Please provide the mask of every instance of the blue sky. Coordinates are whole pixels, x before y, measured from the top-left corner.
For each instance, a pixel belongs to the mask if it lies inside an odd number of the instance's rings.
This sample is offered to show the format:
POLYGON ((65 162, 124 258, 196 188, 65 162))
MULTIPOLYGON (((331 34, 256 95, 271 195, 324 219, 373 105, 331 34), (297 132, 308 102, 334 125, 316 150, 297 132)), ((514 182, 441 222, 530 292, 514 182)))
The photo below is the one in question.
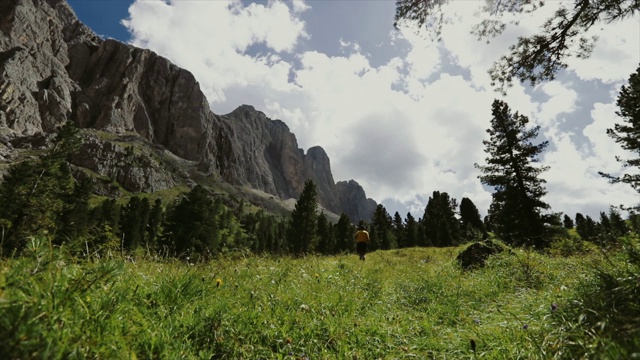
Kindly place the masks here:
POLYGON ((473 163, 485 163, 482 141, 490 124, 492 100, 498 98, 507 101, 512 109, 528 116, 532 124, 541 126, 541 140, 550 140, 549 148, 542 156, 542 162, 551 168, 541 176, 547 180, 547 201, 554 211, 573 215, 578 212, 595 217, 611 205, 640 203, 640 196, 625 185, 611 185, 596 172, 621 172, 615 156, 629 157, 605 134, 617 121, 615 99, 619 89, 640 64, 640 16, 598 30, 599 42, 590 60, 571 59, 568 70, 559 74, 558 79, 533 87, 516 84, 504 98, 492 90, 486 70, 521 35, 533 33, 561 2, 552 2, 487 45, 468 33, 478 18, 478 1, 455 1, 447 5, 453 21, 445 26, 441 42, 434 42, 414 28, 393 29, 394 1, 284 1, 258 2, 185 0, 181 1, 138 0, 124 1, 75 0, 69 2, 81 20, 99 34, 154 51, 195 74, 215 114, 225 114, 242 104, 250 104, 273 119, 282 119, 296 135, 300 147, 305 150, 318 144, 328 151, 335 181, 354 179, 363 186, 368 196, 385 205, 392 216, 397 210, 403 217, 410 211, 415 217, 422 216, 427 199, 433 191, 445 191, 455 198, 469 197, 485 215, 491 199, 490 190, 480 185, 473 163))
POLYGON ((121 41, 126 42, 130 39, 130 35, 126 27, 121 24, 120 20, 128 17, 128 8, 134 2, 129 0, 90 1, 84 0, 67 0, 80 20, 91 28, 96 33, 106 37, 110 37, 121 41))

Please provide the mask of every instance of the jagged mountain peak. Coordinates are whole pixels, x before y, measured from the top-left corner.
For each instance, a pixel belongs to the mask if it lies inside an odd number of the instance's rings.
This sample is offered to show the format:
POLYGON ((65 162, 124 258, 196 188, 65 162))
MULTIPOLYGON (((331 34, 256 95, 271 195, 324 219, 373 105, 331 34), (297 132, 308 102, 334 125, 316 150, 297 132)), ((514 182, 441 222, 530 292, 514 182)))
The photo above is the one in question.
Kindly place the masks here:
POLYGON ((0 141, 0 155, 8 164, 17 159, 16 155, 24 147, 35 142, 21 139, 54 132, 64 122, 71 120, 88 135, 80 155, 74 160, 77 167, 89 170, 97 176, 116 180, 125 190, 133 192, 157 191, 181 183, 189 184, 204 177, 219 180, 234 186, 251 188, 285 199, 298 197, 308 177, 316 181, 320 205, 336 214, 345 213, 354 221, 369 220, 376 206, 371 207, 372 200, 360 197, 364 192, 361 187, 336 185, 331 173, 329 157, 321 147, 315 145, 305 153, 298 146, 296 138, 283 121, 270 119, 262 112, 246 104, 223 116, 213 113, 193 74, 151 51, 134 47, 112 39, 103 40, 78 20, 65 0, 3 0, 0 4, 0 133, 5 141, 0 141), (358 195, 347 193, 354 190, 358 195))

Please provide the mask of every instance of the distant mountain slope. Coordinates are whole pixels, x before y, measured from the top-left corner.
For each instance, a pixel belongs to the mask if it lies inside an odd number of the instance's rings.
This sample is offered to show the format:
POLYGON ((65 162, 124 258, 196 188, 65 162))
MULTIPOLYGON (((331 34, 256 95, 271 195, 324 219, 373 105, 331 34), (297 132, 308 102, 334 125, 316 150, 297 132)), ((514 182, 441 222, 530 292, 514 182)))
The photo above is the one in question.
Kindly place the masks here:
MULTIPOLYGON (((331 173, 329 157, 320 146, 312 147, 306 153, 298 147, 296 138, 283 121, 272 120, 250 106, 244 105, 225 115, 214 114, 193 75, 151 51, 134 47, 114 40, 103 40, 81 23, 65 0, 3 0, 0 4, 0 162, 6 165, 20 159, 27 149, 36 149, 45 145, 47 137, 69 119, 82 129, 86 137, 81 153, 73 161, 82 171, 106 182, 112 180, 129 192, 152 192, 184 184, 188 185, 205 180, 224 182, 238 189, 251 188, 284 200, 298 197, 306 179, 311 178, 317 185, 319 202, 325 209, 336 214, 345 213, 355 222, 362 219, 369 220, 377 204, 366 197, 363 188, 353 180, 336 184, 331 173)), ((117 196, 108 186, 99 186, 98 191, 104 195, 117 196)))

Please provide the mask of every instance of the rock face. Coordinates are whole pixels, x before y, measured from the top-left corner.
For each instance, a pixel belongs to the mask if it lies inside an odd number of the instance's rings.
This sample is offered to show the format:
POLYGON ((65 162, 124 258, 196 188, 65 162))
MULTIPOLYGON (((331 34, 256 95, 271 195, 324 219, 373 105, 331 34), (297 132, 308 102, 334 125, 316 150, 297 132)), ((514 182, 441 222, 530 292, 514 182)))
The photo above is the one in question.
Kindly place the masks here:
MULTIPOLYGON (((127 191, 136 193, 145 192, 153 192, 174 187, 179 183, 180 173, 176 170, 169 168, 163 160, 157 156, 157 152, 137 141, 120 142, 105 140, 93 134, 85 135, 81 149, 71 161, 75 165, 89 170, 103 178, 109 179, 117 183, 127 191)), ((98 194, 103 195, 113 195, 112 191, 97 185, 98 194)))
POLYGON ((350 219, 361 219, 370 220, 377 207, 377 203, 373 200, 366 197, 364 189, 354 180, 347 181, 341 181, 336 184, 336 191, 337 195, 340 200, 340 207, 344 213, 349 215, 350 219))
POLYGON ((153 159, 153 151, 126 152, 132 150, 121 144, 122 137, 138 137, 136 141, 160 152, 165 151, 194 164, 201 173, 218 178, 233 185, 254 188, 284 199, 298 197, 307 179, 312 178, 317 186, 320 204, 332 212, 347 214, 353 221, 368 220, 376 206, 373 200, 367 199, 362 188, 354 181, 334 183, 328 156, 321 147, 312 147, 305 154, 284 122, 270 119, 249 105, 241 106, 229 114, 217 115, 210 110, 208 102, 192 74, 151 51, 124 44, 114 40, 103 40, 81 23, 64 0, 1 0, 0 5, 0 161, 10 161, 19 138, 54 132, 64 122, 71 120, 80 128, 109 133, 120 138, 109 139, 89 136, 74 164, 111 178, 128 191, 149 192, 174 187, 183 174, 172 174, 170 169, 153 159))

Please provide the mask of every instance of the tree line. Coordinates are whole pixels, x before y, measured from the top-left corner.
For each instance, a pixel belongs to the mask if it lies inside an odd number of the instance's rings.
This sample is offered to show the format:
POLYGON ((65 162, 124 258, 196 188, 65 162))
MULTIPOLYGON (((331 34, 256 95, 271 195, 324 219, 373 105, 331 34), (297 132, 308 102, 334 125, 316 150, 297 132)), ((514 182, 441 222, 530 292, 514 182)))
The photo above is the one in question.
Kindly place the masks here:
MULTIPOLYGON (((20 162, 11 167, 0 185, 0 256, 18 255, 32 236, 47 236, 53 245, 63 246, 80 255, 145 252, 157 256, 170 257, 209 258, 221 252, 236 250, 300 255, 310 253, 332 254, 354 251, 353 234, 356 227, 344 213, 334 225, 323 213, 318 214, 317 190, 313 180, 308 180, 289 218, 277 217, 262 210, 250 211, 242 203, 235 208, 228 208, 219 196, 198 185, 168 204, 142 196, 133 196, 124 202, 109 198, 91 206, 92 182, 88 176, 73 176, 68 159, 80 146, 79 132, 70 122, 59 129, 46 155, 20 162)), ((484 220, 470 198, 462 198, 460 204, 446 192, 434 191, 428 200, 422 216, 417 219, 409 212, 404 218, 396 212, 392 217, 382 205, 378 205, 369 222, 360 221, 370 232, 372 250, 424 246, 451 246, 484 239, 491 233, 509 245, 545 249, 555 240, 567 236, 566 229, 575 227, 580 238, 607 246, 631 229, 637 231, 640 220, 633 207, 628 221, 623 220, 617 209, 611 208, 609 213, 601 212, 598 221, 578 213, 575 218, 552 212, 549 205, 543 201, 545 180, 539 176, 549 168, 540 164, 539 156, 549 144, 545 141, 535 144, 540 127, 528 128, 528 118, 511 110, 505 102, 496 99, 492 105, 491 127, 487 131, 490 137, 483 142, 487 156, 484 164, 475 164, 482 174, 479 178, 482 183, 493 188, 492 201, 484 220)), ((626 149, 638 154, 640 147, 640 67, 620 92, 617 103, 622 122, 606 132, 626 149)), ((619 176, 601 173, 608 181, 627 183, 640 192, 640 176, 632 173, 619 176)), ((640 159, 618 159, 627 168, 638 168, 640 159)))
MULTIPOLYGON (((353 237, 355 226, 346 214, 342 213, 336 223, 332 223, 323 212, 319 214, 316 184, 310 179, 305 182, 304 188, 290 216, 284 219, 261 210, 251 211, 242 201, 235 209, 224 205, 222 198, 199 185, 167 204, 158 199, 135 195, 127 199, 107 199, 97 202, 92 200, 92 182, 88 176, 74 176, 68 160, 80 147, 80 132, 69 122, 59 130, 46 154, 41 158, 32 158, 13 165, 0 184, 0 256, 19 255, 31 237, 43 236, 51 239, 51 245, 66 247, 70 251, 81 256, 112 254, 124 255, 139 252, 165 257, 209 258, 221 252, 241 250, 259 253, 293 254, 297 255, 310 253, 333 254, 354 251, 353 237)), ((460 207, 460 220, 456 218, 457 202, 446 193, 435 191, 429 200, 422 218, 416 219, 410 214, 403 220, 397 212, 392 218, 382 204, 377 206, 370 222, 361 221, 359 225, 363 225, 370 229, 373 250, 420 246, 449 246, 486 236, 486 232, 478 211, 472 201, 463 197, 460 207)))

